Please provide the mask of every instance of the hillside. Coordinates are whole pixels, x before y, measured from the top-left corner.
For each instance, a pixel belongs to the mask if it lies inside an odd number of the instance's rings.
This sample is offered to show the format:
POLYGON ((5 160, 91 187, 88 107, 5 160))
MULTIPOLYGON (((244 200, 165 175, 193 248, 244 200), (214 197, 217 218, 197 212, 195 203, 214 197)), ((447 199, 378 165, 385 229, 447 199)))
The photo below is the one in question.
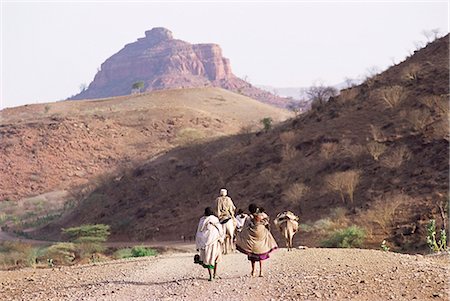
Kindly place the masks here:
POLYGON ((120 180, 106 183, 95 191, 69 215, 41 230, 39 235, 56 238, 61 227, 96 222, 111 224, 114 239, 139 240, 158 240, 179 239, 180 235, 192 236, 197 222, 205 206, 211 205, 220 188, 226 187, 238 207, 246 208, 251 201, 263 205, 270 216, 288 208, 300 214, 303 232, 295 238, 302 244, 318 245, 323 237, 332 230, 355 224, 365 227, 368 235, 368 245, 377 247, 384 238, 396 249, 410 250, 425 250, 425 226, 431 218, 436 218, 439 227, 445 221, 440 216, 448 214, 445 206, 449 180, 448 171, 448 95, 449 91, 448 36, 430 44, 403 62, 351 89, 342 91, 341 95, 314 109, 267 132, 244 134, 173 150, 155 160, 121 174, 120 180), (359 181, 355 181, 353 198, 344 191, 343 196, 331 188, 332 178, 348 181, 350 175, 359 176, 359 181), (396 100, 397 104, 390 106, 387 100, 396 100))
POLYGON ((93 186, 102 181, 102 174, 117 169, 129 168, 169 149, 200 139, 206 139, 237 133, 243 128, 253 126, 260 127, 260 119, 271 116, 275 121, 281 121, 291 116, 288 112, 237 94, 218 88, 199 88, 195 89, 169 90, 128 96, 85 101, 67 101, 52 103, 31 105, 1 110, 0 135, 2 141, 0 148, 0 200, 15 200, 56 190, 65 190, 90 182, 93 186))
POLYGON ((178 39, 174 39, 171 31, 165 28, 154 28, 145 32, 145 37, 139 39, 135 42, 126 45, 118 52, 105 61, 87 88, 68 99, 90 99, 133 94, 133 84, 139 82, 143 83, 141 90, 148 91, 181 88, 204 87, 219 87, 245 95, 263 102, 285 108, 289 103, 288 99, 277 96, 264 90, 260 89, 237 77, 232 73, 230 61, 222 56, 222 50, 218 44, 192 44, 178 39))

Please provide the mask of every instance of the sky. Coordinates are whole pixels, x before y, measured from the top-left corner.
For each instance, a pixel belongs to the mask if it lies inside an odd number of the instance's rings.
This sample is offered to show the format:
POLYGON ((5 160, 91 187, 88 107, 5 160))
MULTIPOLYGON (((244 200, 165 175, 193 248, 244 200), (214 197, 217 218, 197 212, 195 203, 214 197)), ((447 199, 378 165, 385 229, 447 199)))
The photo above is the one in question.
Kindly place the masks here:
POLYGON ((402 60, 415 49, 415 42, 426 40, 422 31, 439 28, 443 34, 449 32, 449 1, 373 1, 369 2, 353 1, 248 1, 244 2, 230 1, 161 1, 157 2, 139 1, 40 1, 0 0, 1 28, 1 61, 0 109, 27 104, 61 100, 78 93, 82 84, 89 84, 102 63, 126 44, 133 42, 144 36, 144 32, 154 27, 165 27, 172 31, 175 38, 194 43, 215 43, 221 46, 224 56, 230 59, 233 72, 240 77, 245 77, 253 84, 281 87, 304 87, 319 81, 329 84, 338 84, 349 78, 355 78, 365 73, 373 66, 383 69, 402 60))

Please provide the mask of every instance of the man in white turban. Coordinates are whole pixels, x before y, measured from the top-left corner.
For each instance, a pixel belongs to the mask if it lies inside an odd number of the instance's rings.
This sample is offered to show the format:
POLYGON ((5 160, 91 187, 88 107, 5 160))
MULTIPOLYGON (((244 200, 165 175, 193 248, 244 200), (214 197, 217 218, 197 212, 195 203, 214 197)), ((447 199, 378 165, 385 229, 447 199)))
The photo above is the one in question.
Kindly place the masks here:
POLYGON ((221 223, 225 222, 229 219, 235 217, 235 212, 236 208, 232 200, 227 194, 227 190, 225 189, 221 189, 220 191, 220 195, 216 200, 217 215, 221 223))

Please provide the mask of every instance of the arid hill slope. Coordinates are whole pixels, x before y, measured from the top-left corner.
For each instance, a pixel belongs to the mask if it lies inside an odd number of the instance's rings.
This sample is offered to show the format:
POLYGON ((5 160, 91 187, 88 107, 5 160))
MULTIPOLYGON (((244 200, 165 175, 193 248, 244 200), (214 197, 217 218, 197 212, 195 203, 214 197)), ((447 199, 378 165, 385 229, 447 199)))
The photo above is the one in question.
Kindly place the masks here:
POLYGON ((292 115, 288 112, 229 91, 217 88, 198 88, 161 91, 137 95, 86 101, 69 101, 31 105, 1 110, 0 115, 0 201, 6 199, 16 200, 50 191, 66 189, 92 181, 100 181, 99 176, 114 169, 119 169, 148 159, 175 146, 182 145, 198 139, 214 137, 238 133, 243 127, 258 126, 261 118, 271 117, 276 121, 284 120, 292 115))
MULTIPOLYGON (((438 204, 445 199, 449 184, 448 165, 448 93, 449 61, 448 40, 448 36, 432 43, 403 62, 351 89, 346 90, 326 104, 287 122, 269 131, 223 138, 205 143, 175 149, 153 161, 123 173, 97 189, 70 215, 44 229, 39 233, 54 238, 61 227, 97 222, 110 224, 115 239, 146 240, 179 239, 180 235, 191 236, 204 207, 212 204, 220 188, 226 187, 238 207, 245 208, 252 202, 262 205, 271 216, 287 208, 299 213, 302 221, 310 226, 295 238, 303 244, 318 245, 322 231, 353 224, 365 226, 369 233, 369 244, 376 246, 384 239, 397 248, 410 250, 423 249, 425 244, 425 224, 433 217, 442 225, 438 204), (350 171, 359 176, 352 200, 345 192, 343 201, 338 192, 330 188, 331 177, 337 173, 350 171), (391 219, 383 224, 374 218, 384 215, 391 219), (390 107, 387 101, 395 102, 395 98, 399 102, 390 107)), ((346 184, 350 181, 345 174, 338 174, 337 179, 345 179, 346 184)))
POLYGON ((145 32, 145 37, 139 39, 135 42, 126 45, 118 52, 106 60, 101 66, 94 79, 87 88, 69 99, 89 99, 124 95, 128 95, 133 92, 133 84, 141 81, 145 84, 141 89, 146 91, 181 88, 204 87, 208 86, 219 87, 239 93, 260 101, 281 107, 285 107, 289 104, 288 100, 256 87, 234 75, 231 69, 230 61, 222 56, 222 50, 218 44, 193 44, 173 38, 172 32, 164 28, 154 28, 145 32))

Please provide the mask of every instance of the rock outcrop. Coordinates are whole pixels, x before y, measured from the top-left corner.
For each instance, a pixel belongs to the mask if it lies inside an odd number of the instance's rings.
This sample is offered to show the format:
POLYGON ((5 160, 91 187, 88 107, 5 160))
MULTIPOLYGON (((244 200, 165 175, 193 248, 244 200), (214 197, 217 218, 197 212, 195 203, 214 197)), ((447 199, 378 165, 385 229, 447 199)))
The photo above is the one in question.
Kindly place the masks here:
POLYGON ((145 83, 142 91, 146 91, 179 88, 213 86, 220 87, 248 96, 261 101, 283 107, 287 105, 287 100, 260 89, 237 77, 231 71, 230 61, 222 56, 222 50, 218 44, 193 44, 173 38, 171 31, 164 28, 154 28, 145 32, 145 38, 140 38, 135 42, 127 45, 117 53, 106 60, 87 89, 69 99, 87 99, 126 95, 131 94, 133 84, 141 81, 145 83))

